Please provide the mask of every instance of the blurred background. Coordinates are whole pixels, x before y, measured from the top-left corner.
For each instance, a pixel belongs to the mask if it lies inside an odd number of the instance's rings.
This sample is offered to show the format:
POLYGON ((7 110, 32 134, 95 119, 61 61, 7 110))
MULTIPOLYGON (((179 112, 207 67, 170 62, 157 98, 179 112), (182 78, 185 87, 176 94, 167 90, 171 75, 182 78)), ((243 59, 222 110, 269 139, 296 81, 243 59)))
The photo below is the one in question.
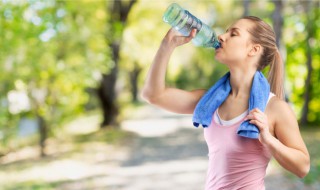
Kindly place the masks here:
MULTIPOLYGON (((276 32, 278 45, 285 63, 286 78, 285 82, 286 96, 299 121, 302 134, 311 155, 312 163, 310 173, 304 179, 300 179, 285 171, 273 160, 268 167, 266 181, 267 189, 320 189, 320 85, 320 0, 255 0, 233 1, 201 0, 197 1, 185 0, 119 0, 115 1, 89 0, 69 0, 65 1, 51 0, 0 0, 0 83, 0 189, 138 189, 203 189, 207 164, 207 149, 201 129, 193 128, 190 115, 173 114, 147 104, 141 98, 139 93, 158 47, 170 26, 162 21, 162 14, 172 2, 176 2, 212 27, 218 35, 223 33, 235 20, 245 15, 253 15, 262 18, 272 26, 276 32)), ((191 43, 176 49, 171 58, 166 77, 168 86, 189 90, 200 88, 208 88, 227 71, 226 67, 214 60, 214 50, 195 46, 191 43)))

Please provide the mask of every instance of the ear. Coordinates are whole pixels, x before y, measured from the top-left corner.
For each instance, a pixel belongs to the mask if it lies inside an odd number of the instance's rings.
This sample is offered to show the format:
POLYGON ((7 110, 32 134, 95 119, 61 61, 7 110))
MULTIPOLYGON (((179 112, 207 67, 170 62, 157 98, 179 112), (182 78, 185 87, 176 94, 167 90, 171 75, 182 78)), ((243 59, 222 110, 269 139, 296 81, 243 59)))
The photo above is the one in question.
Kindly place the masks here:
POLYGON ((253 44, 251 50, 249 52, 249 56, 254 56, 258 55, 262 53, 262 48, 260 44, 253 44))

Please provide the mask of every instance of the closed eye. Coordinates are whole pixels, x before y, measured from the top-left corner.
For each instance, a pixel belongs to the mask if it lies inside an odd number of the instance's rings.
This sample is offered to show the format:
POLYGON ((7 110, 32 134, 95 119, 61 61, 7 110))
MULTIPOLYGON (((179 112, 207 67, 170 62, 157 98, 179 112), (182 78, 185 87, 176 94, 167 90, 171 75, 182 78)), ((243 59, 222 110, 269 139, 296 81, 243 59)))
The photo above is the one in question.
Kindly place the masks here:
POLYGON ((231 28, 230 28, 226 30, 227 33, 230 32, 230 36, 233 36, 231 37, 235 36, 240 35, 239 30, 241 29, 237 28, 233 28, 235 27, 231 28))

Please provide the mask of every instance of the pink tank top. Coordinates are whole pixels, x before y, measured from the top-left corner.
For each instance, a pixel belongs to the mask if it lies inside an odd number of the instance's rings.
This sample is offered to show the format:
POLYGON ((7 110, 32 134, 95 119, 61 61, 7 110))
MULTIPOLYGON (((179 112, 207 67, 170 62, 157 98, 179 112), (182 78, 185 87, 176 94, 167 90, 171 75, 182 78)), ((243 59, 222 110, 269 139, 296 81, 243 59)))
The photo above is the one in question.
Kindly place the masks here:
MULTIPOLYGON (((245 117, 248 113, 248 111, 233 119, 228 121, 224 121, 219 118, 217 110, 215 110, 212 121, 209 127, 204 129, 204 135, 208 148, 209 163, 206 181, 205 190, 220 190, 224 189, 231 190, 265 190, 264 179, 266 173, 266 169, 271 157, 270 153, 258 140, 242 137, 237 134, 237 129, 244 120, 245 117)), ((269 99, 275 95, 270 92, 269 99)))

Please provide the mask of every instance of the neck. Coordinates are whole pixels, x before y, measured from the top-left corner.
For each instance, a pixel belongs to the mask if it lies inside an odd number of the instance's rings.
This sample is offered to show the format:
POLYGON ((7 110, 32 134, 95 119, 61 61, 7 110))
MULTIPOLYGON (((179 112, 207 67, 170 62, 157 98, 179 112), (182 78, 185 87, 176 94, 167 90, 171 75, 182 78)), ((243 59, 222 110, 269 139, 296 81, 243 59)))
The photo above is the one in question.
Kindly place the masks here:
POLYGON ((239 97, 243 97, 246 98, 250 96, 250 92, 253 79, 256 72, 256 70, 254 69, 245 68, 243 69, 236 68, 234 69, 230 69, 230 80, 231 90, 232 88, 230 95, 235 98, 239 97))

